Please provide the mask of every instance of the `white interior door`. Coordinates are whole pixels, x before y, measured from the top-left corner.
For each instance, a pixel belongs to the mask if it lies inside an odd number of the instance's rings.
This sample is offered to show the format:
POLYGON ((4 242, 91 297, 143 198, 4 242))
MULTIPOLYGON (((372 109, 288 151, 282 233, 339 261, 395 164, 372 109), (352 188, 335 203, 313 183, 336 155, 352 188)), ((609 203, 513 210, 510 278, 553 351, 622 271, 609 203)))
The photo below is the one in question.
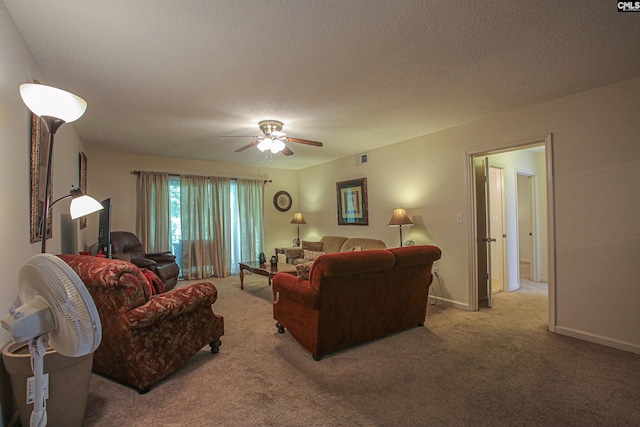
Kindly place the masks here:
POLYGON ((487 157, 475 157, 474 162, 476 189, 476 213, 477 235, 476 243, 477 247, 478 263, 478 277, 477 281, 478 285, 478 306, 485 300, 488 307, 492 307, 491 253, 489 245, 493 242, 491 235, 491 223, 489 219, 489 210, 490 206, 489 193, 489 163, 487 157))
POLYGON ((518 250, 519 248, 518 258, 520 265, 529 269, 524 271, 519 271, 519 278, 523 278, 527 280, 533 280, 533 273, 535 268, 534 257, 534 246, 533 241, 534 231, 533 215, 534 217, 533 200, 533 177, 519 172, 517 176, 518 239, 518 250))
POLYGON ((489 170, 488 182, 489 202, 489 212, 490 232, 489 236, 491 240, 489 245, 491 265, 490 275, 492 292, 504 291, 508 290, 507 282, 506 261, 506 240, 505 211, 504 202, 505 198, 504 179, 504 168, 490 165, 489 170))

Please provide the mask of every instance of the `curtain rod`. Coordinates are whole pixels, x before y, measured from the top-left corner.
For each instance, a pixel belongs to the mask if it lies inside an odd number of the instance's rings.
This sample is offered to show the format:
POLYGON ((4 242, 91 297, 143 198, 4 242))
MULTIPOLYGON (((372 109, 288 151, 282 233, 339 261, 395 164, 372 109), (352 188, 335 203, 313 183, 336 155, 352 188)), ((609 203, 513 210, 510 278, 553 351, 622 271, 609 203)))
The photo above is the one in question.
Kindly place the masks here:
MULTIPOLYGON (((141 172, 146 172, 171 175, 178 176, 180 176, 180 174, 166 172, 146 171, 134 170, 130 172, 132 173, 130 174, 139 175, 140 175, 141 172)), ((264 183, 272 183, 272 180, 264 180, 264 183)), ((229 179, 246 179, 244 178, 239 178, 233 177, 229 179)))

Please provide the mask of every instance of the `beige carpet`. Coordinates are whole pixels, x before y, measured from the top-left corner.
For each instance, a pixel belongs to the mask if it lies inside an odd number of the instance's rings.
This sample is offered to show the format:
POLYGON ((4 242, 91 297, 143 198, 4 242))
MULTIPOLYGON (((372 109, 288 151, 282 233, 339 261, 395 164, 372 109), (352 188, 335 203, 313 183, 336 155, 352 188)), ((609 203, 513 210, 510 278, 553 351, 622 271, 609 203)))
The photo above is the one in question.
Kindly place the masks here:
POLYGON ((429 304, 425 326, 329 355, 317 362, 287 333, 277 334, 271 311, 271 289, 263 276, 246 275, 244 292, 240 290, 238 277, 212 280, 219 289, 219 298, 213 310, 225 317, 225 334, 220 352, 216 356, 203 349, 181 369, 142 395, 131 389, 96 375, 92 375, 84 426, 490 426, 605 426, 640 425, 640 356, 547 332, 546 291, 544 285, 530 283, 521 291, 500 293, 494 297, 494 308, 473 313, 429 304))

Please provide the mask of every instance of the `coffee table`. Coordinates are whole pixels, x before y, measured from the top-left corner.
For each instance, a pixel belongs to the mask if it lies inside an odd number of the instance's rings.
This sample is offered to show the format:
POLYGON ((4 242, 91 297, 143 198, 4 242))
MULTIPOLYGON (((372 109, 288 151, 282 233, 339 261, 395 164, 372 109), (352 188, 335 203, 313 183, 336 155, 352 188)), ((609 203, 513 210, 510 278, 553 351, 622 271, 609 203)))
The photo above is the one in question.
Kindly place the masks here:
POLYGON ((273 266, 269 263, 261 263, 257 261, 251 261, 247 262, 240 262, 239 265, 240 272, 241 290, 243 290, 244 286, 243 282, 244 278, 244 270, 260 275, 268 277, 269 282, 269 286, 271 286, 271 280, 274 275, 281 272, 296 275, 296 268, 294 265, 285 263, 279 263, 275 266, 273 266))

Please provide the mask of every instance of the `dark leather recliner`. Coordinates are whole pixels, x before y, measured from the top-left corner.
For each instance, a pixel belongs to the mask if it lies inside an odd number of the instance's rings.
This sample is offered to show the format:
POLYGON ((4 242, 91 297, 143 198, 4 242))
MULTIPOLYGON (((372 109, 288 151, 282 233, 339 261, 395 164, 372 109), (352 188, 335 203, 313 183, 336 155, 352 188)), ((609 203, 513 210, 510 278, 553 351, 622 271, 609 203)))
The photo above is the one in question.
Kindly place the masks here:
POLYGON ((154 272, 162 281, 166 291, 171 290, 177 283, 179 272, 179 267, 175 261, 175 256, 169 252, 157 253, 149 254, 145 253, 143 246, 135 234, 125 231, 115 231, 111 233, 111 249, 113 257, 117 257, 122 254, 127 254, 131 257, 128 261, 134 264, 140 268, 146 268, 154 272))

